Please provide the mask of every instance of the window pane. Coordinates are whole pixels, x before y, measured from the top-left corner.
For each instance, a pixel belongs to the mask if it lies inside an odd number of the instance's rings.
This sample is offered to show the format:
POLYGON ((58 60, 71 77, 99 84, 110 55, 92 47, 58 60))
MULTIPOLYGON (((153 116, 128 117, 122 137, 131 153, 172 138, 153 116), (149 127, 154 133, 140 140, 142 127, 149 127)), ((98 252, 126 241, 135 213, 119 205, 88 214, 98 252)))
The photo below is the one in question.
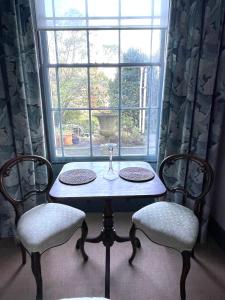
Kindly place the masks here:
POLYGON ((119 11, 118 6, 118 0, 90 0, 92 1, 88 1, 88 16, 91 17, 96 17, 96 16, 100 17, 118 16, 119 11))
POLYGON ((60 97, 61 107, 70 108, 88 108, 88 92, 87 73, 87 69, 85 68, 60 68, 59 71, 59 81, 60 97))
POLYGON ((126 63, 135 63, 148 62, 150 61, 150 57, 151 51, 150 52, 151 38, 151 31, 149 30, 121 30, 121 62, 126 63))
POLYGON ((58 63, 70 64, 75 63, 87 63, 88 59, 87 58, 87 35, 86 31, 56 31, 57 43, 58 63))
POLYGON ((170 1, 160 0, 156 0, 158 1, 154 1, 154 15, 156 16, 160 16, 161 22, 164 26, 166 26, 168 19, 167 21, 168 15, 169 5, 170 1))
POLYGON ((90 31, 89 37, 90 39, 90 62, 93 63, 118 63, 118 31, 116 30, 99 30, 97 31, 90 31))
POLYGON ((150 122, 149 131, 149 155, 156 155, 156 149, 158 137, 158 133, 159 119, 160 118, 159 113, 159 109, 150 109, 149 122, 150 122))
POLYGON ((118 81, 118 69, 116 68, 90 68, 90 76, 91 100, 91 104, 92 108, 95 107, 100 107, 104 108, 111 107, 118 107, 119 90, 118 81))
POLYGON ((56 54, 55 39, 55 35, 56 33, 52 31, 48 31, 47 34, 48 52, 48 62, 51 64, 55 64, 57 63, 56 54))
POLYGON ((99 110, 97 111, 93 111, 92 114, 92 135, 93 151, 93 155, 95 156, 108 155, 107 150, 107 143, 115 143, 114 152, 115 155, 118 155, 118 131, 119 115, 118 111, 114 110, 110 110, 104 111, 99 110))
POLYGON ((161 0, 156 0, 158 1, 154 1, 154 15, 156 16, 160 16, 161 14, 161 4, 162 6, 161 0))
POLYGON ((122 110, 121 123, 122 121, 121 128, 121 155, 147 155, 147 144, 148 138, 147 140, 148 130, 148 117, 147 110, 122 110))
POLYGON ((61 134, 60 125, 61 120, 60 113, 59 111, 54 111, 52 112, 53 126, 53 132, 54 142, 55 148, 54 146, 55 152, 56 157, 62 156, 62 138, 61 134))
MULTIPOLYGON (((45 0, 43 4, 44 4, 44 8, 45 16, 48 17, 53 17, 53 13, 52 0, 45 0)), ((43 10, 42 6, 40 2, 41 1, 36 0, 35 3, 35 7, 39 6, 40 4, 40 10, 43 10)))
POLYGON ((124 18, 126 19, 121 19, 121 25, 124 26, 148 26, 152 25, 153 20, 151 19, 153 18, 137 18, 139 19, 133 18, 124 18))
POLYGON ((160 79, 161 74, 160 69, 159 67, 152 67, 151 70, 151 76, 149 76, 149 82, 148 84, 150 88, 148 90, 149 96, 151 100, 150 103, 150 107, 153 108, 158 108, 160 105, 160 85, 161 77, 160 79))
MULTIPOLYGON (((54 0, 55 4, 55 16, 58 17, 80 17, 85 16, 85 0, 77 0, 73 1, 69 0, 54 0)), ((47 1, 51 1, 53 0, 49 0, 47 1)))
POLYGON ((53 107, 58 107, 58 103, 57 90, 56 71, 56 69, 54 68, 50 68, 49 71, 49 77, 50 93, 50 106, 53 107))
MULTIPOLYGON (((151 7, 152 1, 150 0, 140 0, 136 1, 132 0, 121 0, 121 15, 124 16, 146 16, 150 15, 151 11, 151 7)), ((159 0, 155 0, 157 1, 159 0)))
POLYGON ((150 87, 148 84, 149 80, 148 79, 150 76, 151 67, 143 66, 145 67, 128 67, 122 68, 121 73, 121 89, 122 103, 122 107, 138 107, 143 108, 141 107, 146 107, 149 105, 148 88, 150 87))
POLYGON ((90 145, 89 122, 89 111, 81 110, 65 110, 61 112, 63 140, 64 152, 64 156, 90 156, 90 145))
POLYGON ((161 31, 159 30, 152 30, 152 34, 151 47, 151 61, 156 63, 160 61, 161 49, 161 31))

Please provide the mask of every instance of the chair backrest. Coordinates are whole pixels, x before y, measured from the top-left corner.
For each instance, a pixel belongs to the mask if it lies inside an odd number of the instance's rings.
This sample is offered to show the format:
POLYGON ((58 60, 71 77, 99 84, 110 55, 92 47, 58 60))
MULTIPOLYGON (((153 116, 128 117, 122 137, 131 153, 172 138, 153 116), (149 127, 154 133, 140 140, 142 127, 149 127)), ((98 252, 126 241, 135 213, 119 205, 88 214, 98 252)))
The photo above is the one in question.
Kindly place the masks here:
POLYGON ((167 157, 163 160, 160 166, 159 173, 160 178, 166 187, 168 192, 175 193, 181 193, 181 199, 183 205, 186 205, 188 201, 194 201, 192 208, 197 216, 199 216, 201 212, 202 200, 210 190, 213 180, 213 170, 208 162, 196 156, 188 154, 175 154, 167 157))
POLYGON ((13 205, 16 215, 16 223, 23 212, 24 206, 24 202, 29 199, 33 196, 39 194, 46 193, 48 196, 48 192, 52 184, 53 178, 53 173, 51 165, 48 160, 43 157, 35 155, 24 155, 9 160, 1 167, 0 172, 0 190, 6 199, 13 205))

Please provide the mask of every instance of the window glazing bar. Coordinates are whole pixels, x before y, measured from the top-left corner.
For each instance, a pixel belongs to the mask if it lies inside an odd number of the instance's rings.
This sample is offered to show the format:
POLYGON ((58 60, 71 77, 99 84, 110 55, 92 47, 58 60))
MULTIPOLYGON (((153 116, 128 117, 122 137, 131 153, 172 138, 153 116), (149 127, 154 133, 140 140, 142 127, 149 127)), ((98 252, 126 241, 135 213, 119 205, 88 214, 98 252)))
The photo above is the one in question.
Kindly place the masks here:
MULTIPOLYGON (((62 117, 61 104, 60 93, 59 80, 58 67, 56 67, 56 74, 57 90, 57 95, 59 110, 59 121, 60 133, 61 147, 62 151, 62 155, 63 157, 65 156, 64 153, 63 135, 62 124, 62 117)), ((54 34, 55 43, 56 55, 56 60, 58 63, 58 49, 57 44, 56 31, 54 34)))
POLYGON ((106 26, 102 25, 97 27, 96 26, 90 27, 77 27, 73 26, 69 27, 41 27, 36 30, 39 31, 82 31, 86 30, 90 31, 91 30, 95 31, 102 30, 167 30, 167 28, 166 26, 154 25, 155 26, 144 25, 136 26, 138 25, 133 26, 129 26, 129 27, 126 25, 115 26, 111 25, 112 26, 106 26))
POLYGON ((54 17, 47 17, 43 18, 46 20, 50 20, 50 21, 55 19, 56 20, 93 20, 119 20, 117 21, 125 20, 130 19, 128 20, 145 19, 150 19, 148 20, 162 18, 162 16, 160 15, 142 16, 123 16, 119 15, 121 16, 100 16, 82 17, 77 16, 75 17, 54 17))
MULTIPOLYGON (((135 110, 146 110, 152 107, 147 106, 145 107, 124 107, 120 106, 122 107, 103 107, 89 108, 83 107, 85 108, 63 108, 61 107, 60 109, 56 108, 51 108, 51 111, 56 111, 56 112, 60 110, 61 111, 92 111, 107 110, 105 111, 112 110, 117 111, 122 110, 120 111, 135 110)), ((154 107, 154 109, 158 109, 160 107, 154 107)))
MULTIPOLYGON (((88 75, 88 94, 89 116, 89 125, 90 147, 90 157, 93 157, 93 153, 92 136, 92 122, 91 105, 91 97, 90 80, 90 70, 88 67, 87 71, 88 75)), ((89 31, 87 31, 87 52, 88 64, 90 64, 90 50, 89 45, 90 47, 89 40, 89 31)), ((88 0, 85 1, 86 7, 86 16, 88 17, 88 0)), ((88 23, 88 18, 87 20, 88 23)))
MULTIPOLYGON (((119 88, 119 120, 118 127, 119 125, 118 138, 118 155, 121 156, 121 114, 122 116, 121 109, 121 98, 122 100, 121 93, 121 58, 121 32, 119 29, 118 36, 119 39, 118 44, 118 58, 119 64, 117 66, 119 65, 118 72, 119 70, 119 76, 118 80, 119 88)), ((121 25, 121 0, 117 0, 119 1, 119 28, 121 25)))
POLYGON ((161 66, 161 61, 157 62, 153 62, 133 63, 97 63, 71 64, 65 64, 61 63, 55 64, 51 64, 47 63, 45 66, 48 68, 57 68, 55 67, 62 68, 91 68, 104 67, 108 68, 115 67, 134 67, 153 66, 161 66))
MULTIPOLYGON (((149 147, 150 141, 150 133, 151 115, 151 111, 150 106, 151 108, 151 103, 149 103, 148 112, 148 120, 147 137, 147 155, 149 155, 149 151, 150 151, 149 147)), ((153 85, 153 67, 151 67, 150 70, 150 84, 149 101, 152 101, 153 97, 152 87, 153 85)), ((150 57, 152 57, 152 48, 153 32, 151 32, 150 45, 150 57)), ((151 3, 151 14, 154 14, 154 0, 152 0, 151 3)), ((147 77, 147 86, 149 82, 147 77)), ((147 76, 149 76, 148 73, 147 76)))
POLYGON ((85 0, 85 10, 86 18, 85 16, 86 26, 89 27, 88 11, 88 0, 85 0))

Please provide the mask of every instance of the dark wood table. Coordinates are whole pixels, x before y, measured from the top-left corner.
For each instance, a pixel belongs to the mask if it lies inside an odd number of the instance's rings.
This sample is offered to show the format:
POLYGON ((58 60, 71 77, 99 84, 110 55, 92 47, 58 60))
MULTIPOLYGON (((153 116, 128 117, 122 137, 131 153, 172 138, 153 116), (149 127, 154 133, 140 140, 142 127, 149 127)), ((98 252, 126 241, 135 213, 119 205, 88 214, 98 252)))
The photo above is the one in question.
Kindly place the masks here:
MULTIPOLYGON (((104 201, 103 224, 102 230, 98 236, 94 238, 87 238, 85 242, 95 243, 102 242, 106 248, 105 279, 105 297, 110 299, 110 247, 113 245, 114 241, 119 242, 125 242, 130 241, 129 237, 122 237, 117 234, 114 228, 114 224, 112 206, 112 200, 118 201, 122 198, 153 198, 163 196, 166 192, 165 187, 157 175, 148 163, 139 161, 113 161, 113 168, 118 173, 120 169, 127 167, 141 167, 150 169, 156 176, 150 181, 138 183, 126 181, 119 177, 116 179, 111 181, 103 178, 103 176, 108 167, 108 162, 99 162, 74 162, 65 164, 61 170, 60 174, 66 171, 74 169, 91 169, 95 171, 98 177, 93 181, 87 184, 81 185, 67 185, 60 182, 57 177, 50 191, 50 195, 53 200, 57 202, 68 200, 85 199, 97 199, 100 201, 104 201)), ((137 238, 137 244, 140 248, 140 242, 137 238)), ((77 248, 79 248, 79 239, 77 243, 77 248)))

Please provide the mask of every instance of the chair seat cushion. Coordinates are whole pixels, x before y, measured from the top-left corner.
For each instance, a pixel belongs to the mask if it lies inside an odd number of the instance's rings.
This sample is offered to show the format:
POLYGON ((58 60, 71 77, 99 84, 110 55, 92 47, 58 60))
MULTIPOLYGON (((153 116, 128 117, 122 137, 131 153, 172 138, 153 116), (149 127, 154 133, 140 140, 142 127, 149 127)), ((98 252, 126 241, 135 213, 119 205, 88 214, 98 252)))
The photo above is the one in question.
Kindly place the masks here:
POLYGON ((193 211, 188 208, 178 204, 170 202, 156 202, 145 207, 136 212, 133 216, 132 219, 137 228, 144 232, 152 241, 165 246, 173 248, 181 252, 186 250, 191 251, 197 239, 199 226, 198 218, 194 215, 193 211))
POLYGON ((26 249, 30 252, 37 252, 42 253, 46 250, 50 248, 61 244, 67 241, 72 235, 76 229, 80 227, 85 217, 85 213, 80 210, 66 205, 54 203, 46 203, 35 207, 25 213, 20 217, 17 227, 17 233, 20 240, 26 249))

